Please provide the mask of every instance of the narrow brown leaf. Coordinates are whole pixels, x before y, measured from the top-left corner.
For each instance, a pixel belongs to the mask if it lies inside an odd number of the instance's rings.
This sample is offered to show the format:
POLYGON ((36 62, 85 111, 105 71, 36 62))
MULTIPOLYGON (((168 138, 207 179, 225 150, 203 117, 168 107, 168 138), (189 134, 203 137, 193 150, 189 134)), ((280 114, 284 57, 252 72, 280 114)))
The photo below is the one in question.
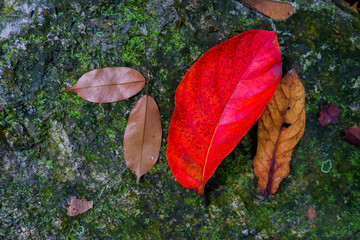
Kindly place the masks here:
POLYGON ((129 68, 125 67, 107 67, 109 68, 96 69, 88 72, 83 75, 74 86, 63 90, 64 92, 70 91, 74 92, 84 99, 91 102, 100 103, 106 103, 118 101, 126 99, 138 93, 143 88, 145 83, 145 79, 141 73, 134 69, 129 68))
POLYGON ((322 107, 319 116, 318 121, 320 125, 320 126, 324 127, 330 125, 331 123, 333 124, 337 124, 338 122, 338 118, 342 111, 343 110, 339 107, 337 107, 332 103, 330 104, 328 104, 322 107))
POLYGON ((72 198, 71 203, 68 209, 67 215, 71 216, 75 216, 85 212, 93 207, 93 201, 84 201, 76 198, 76 196, 72 198))
POLYGON ((284 20, 288 18, 292 15, 294 11, 292 6, 290 3, 274 1, 270 0, 240 0, 243 2, 251 6, 264 15, 273 19, 278 20, 284 20))
POLYGON ((282 179, 286 177, 289 173, 289 162, 291 159, 292 151, 295 146, 303 135, 305 127, 305 95, 304 88, 296 72, 292 69, 282 78, 275 92, 274 96, 265 109, 259 120, 258 129, 258 140, 257 153, 254 162, 254 169, 255 173, 258 178, 258 187, 265 198, 276 192, 282 179))
POLYGON ((133 171, 137 176, 137 183, 142 175, 146 174, 153 166, 156 162, 159 155, 161 144, 162 132, 160 115, 158 107, 156 103, 152 97, 146 95, 141 97, 131 112, 129 117, 124 136, 124 155, 127 167, 133 171))
POLYGON ((316 218, 317 216, 315 209, 310 205, 308 209, 307 208, 306 216, 308 220, 312 220, 316 218))
POLYGON ((359 127, 355 125, 353 126, 348 128, 343 132, 345 132, 345 136, 344 139, 354 145, 360 146, 360 127, 359 127))

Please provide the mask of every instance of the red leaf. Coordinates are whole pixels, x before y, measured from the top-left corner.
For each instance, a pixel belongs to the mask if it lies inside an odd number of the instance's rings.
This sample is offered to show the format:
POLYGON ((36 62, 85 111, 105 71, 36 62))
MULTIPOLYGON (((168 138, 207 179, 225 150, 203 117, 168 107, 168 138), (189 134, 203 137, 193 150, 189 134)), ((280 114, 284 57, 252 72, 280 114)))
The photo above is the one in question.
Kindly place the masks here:
POLYGON ((355 125, 353 126, 348 128, 344 131, 345 133, 345 140, 349 142, 354 145, 360 146, 360 127, 359 127, 355 125))
POLYGON ((198 190, 199 194, 203 194, 205 184, 213 174, 220 163, 233 149, 249 129, 260 116, 266 105, 272 97, 281 77, 281 59, 279 47, 275 32, 259 30, 251 30, 236 36, 213 48, 206 53, 192 66, 178 86, 175 97, 175 109, 170 123, 167 154, 168 161, 173 174, 178 181, 185 187, 198 190))
POLYGON ((331 123, 336 124, 338 123, 338 116, 341 114, 342 110, 340 107, 336 107, 333 103, 329 104, 328 104, 322 107, 320 113, 318 120, 320 126, 324 127, 330 125, 331 123))

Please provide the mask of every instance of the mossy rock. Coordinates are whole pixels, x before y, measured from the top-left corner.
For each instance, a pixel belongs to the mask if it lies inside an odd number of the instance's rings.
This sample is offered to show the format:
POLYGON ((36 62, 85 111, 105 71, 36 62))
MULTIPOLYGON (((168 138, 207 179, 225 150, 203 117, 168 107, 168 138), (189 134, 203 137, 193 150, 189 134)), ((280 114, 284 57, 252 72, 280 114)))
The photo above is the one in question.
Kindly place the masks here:
POLYGON ((19 0, 0 3, 0 195, 0 238, 9 239, 266 239, 272 237, 286 239, 360 239, 360 150, 342 139, 344 128, 360 124, 359 106, 360 70, 360 17, 347 8, 341 1, 305 0, 291 0, 295 14, 285 21, 275 21, 249 9, 238 2, 229 0, 119 1, 92 0, 75 2, 71 1, 19 0), (225 158, 207 185, 209 205, 203 209, 203 200, 195 191, 183 188, 173 177, 166 161, 167 130, 174 107, 174 94, 177 86, 186 72, 203 53, 231 37, 251 29, 273 30, 277 32, 282 54, 284 73, 292 68, 296 69, 306 89, 306 128, 304 136, 293 152, 290 175, 282 182, 276 194, 262 202, 252 164, 256 149, 256 125, 251 129, 231 154, 225 158), (153 169, 136 184, 136 177, 125 165, 122 148, 123 135, 130 110, 145 92, 122 102, 99 104, 87 102, 75 95, 60 92, 74 83, 86 72, 96 68, 123 66, 137 69, 145 75, 144 39, 148 42, 147 53, 150 82, 149 91, 159 105, 164 132, 160 157, 153 169), (332 102, 343 109, 338 124, 323 128, 316 122, 321 106, 332 102), (66 216, 67 209, 71 196, 94 201, 94 208, 76 217, 66 216), (318 217, 310 221, 305 218, 306 210, 311 204, 316 210, 318 217), (331 159, 332 167, 328 173, 321 172, 322 163, 331 159))

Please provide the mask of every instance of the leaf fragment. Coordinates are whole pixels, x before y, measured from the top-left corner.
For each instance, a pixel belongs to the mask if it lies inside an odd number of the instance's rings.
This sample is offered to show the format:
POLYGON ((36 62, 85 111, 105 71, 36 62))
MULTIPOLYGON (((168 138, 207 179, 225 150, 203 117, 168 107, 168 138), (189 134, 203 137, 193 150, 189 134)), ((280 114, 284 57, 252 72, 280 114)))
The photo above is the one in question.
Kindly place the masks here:
POLYGON ((80 199, 79 198, 78 200, 76 196, 71 199, 71 201, 70 206, 69 206, 67 214, 69 216, 76 216, 87 211, 93 207, 93 201, 84 201, 80 199))
POLYGON ((145 79, 141 73, 134 69, 125 67, 107 67, 109 68, 95 69, 86 73, 79 79, 75 85, 62 91, 66 92, 70 91, 77 94, 84 99, 91 102, 98 103, 106 103, 120 101, 129 98, 134 95, 141 91, 145 84, 145 79))
POLYGON ((354 145, 360 146, 360 127, 359 127, 355 125, 353 126, 348 128, 344 131, 345 135, 344 139, 350 143, 354 145))
POLYGON ((358 13, 360 13, 360 8, 358 7, 359 5, 359 1, 357 1, 351 6, 349 7, 354 11, 358 13))
POLYGON ((306 215, 307 219, 311 221, 312 220, 316 218, 317 216, 317 214, 315 210, 312 205, 310 205, 307 210, 306 215))
POLYGON ((331 124, 337 124, 339 120, 338 119, 339 115, 341 114, 342 110, 340 107, 336 107, 333 103, 331 103, 322 107, 319 116, 318 121, 321 127, 323 127, 327 126, 331 124))
POLYGON ((140 177, 148 172, 153 167, 157 160, 159 155, 161 145, 162 133, 161 121, 158 107, 152 96, 146 95, 140 98, 131 112, 128 120, 125 132, 123 145, 124 149, 124 155, 127 167, 133 171, 137 176, 137 184, 139 181, 140 177))
POLYGON ((265 198, 276 192, 282 179, 286 177, 289 173, 289 164, 293 149, 303 135, 305 128, 305 91, 300 79, 295 70, 292 69, 282 78, 272 99, 266 107, 258 122, 258 139, 257 152, 254 161, 254 169, 255 173, 258 178, 258 187, 265 198))
POLYGON ((168 163, 175 178, 182 185, 188 188, 198 190, 199 194, 203 196, 205 185, 223 159, 228 155, 258 118, 273 95, 281 76, 281 59, 279 47, 275 32, 259 30, 254 30, 245 32, 222 43, 206 52, 188 71, 177 88, 175 98, 175 109, 170 123, 167 152, 168 163))
POLYGON ((294 11, 292 5, 289 3, 276 1, 268 0, 240 0, 243 2, 251 6, 264 15, 273 19, 278 20, 284 20, 292 16, 294 11))

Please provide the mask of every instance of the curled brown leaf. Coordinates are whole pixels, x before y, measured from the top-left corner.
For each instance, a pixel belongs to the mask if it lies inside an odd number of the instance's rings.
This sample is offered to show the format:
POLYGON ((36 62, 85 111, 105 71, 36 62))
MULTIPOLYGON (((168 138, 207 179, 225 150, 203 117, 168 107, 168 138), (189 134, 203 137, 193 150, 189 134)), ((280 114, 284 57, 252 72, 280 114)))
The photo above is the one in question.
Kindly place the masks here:
POLYGON ((288 175, 290 170, 289 165, 293 149, 303 135, 305 127, 305 95, 304 88, 296 72, 292 69, 282 78, 275 92, 275 94, 265 109, 259 120, 258 129, 258 141, 257 152, 254 161, 254 169, 255 173, 258 178, 258 187, 265 198, 276 192, 282 179, 288 175))

